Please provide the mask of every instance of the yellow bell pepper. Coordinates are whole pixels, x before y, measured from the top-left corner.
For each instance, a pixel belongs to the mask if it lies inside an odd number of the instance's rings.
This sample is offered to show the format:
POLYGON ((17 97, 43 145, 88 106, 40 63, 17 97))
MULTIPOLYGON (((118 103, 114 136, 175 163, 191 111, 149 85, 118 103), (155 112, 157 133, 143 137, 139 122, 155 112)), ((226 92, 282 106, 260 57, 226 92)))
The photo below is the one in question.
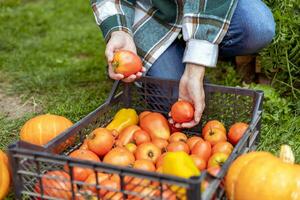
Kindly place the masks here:
POLYGON ((115 115, 112 121, 108 124, 106 128, 112 131, 112 130, 116 130, 119 133, 125 128, 131 125, 135 125, 138 124, 138 116, 135 110, 130 108, 127 109, 125 108, 121 109, 120 109, 115 115))
MULTIPOLYGON (((181 177, 185 178, 189 178, 193 176, 200 176, 200 172, 192 159, 187 153, 183 152, 168 152, 164 158, 163 160, 162 169, 164 174, 167 174, 181 177)), ((170 189, 177 193, 176 194, 179 199, 183 200, 187 199, 186 196, 186 189, 184 188, 179 188, 179 186, 173 185, 172 185, 170 189)))

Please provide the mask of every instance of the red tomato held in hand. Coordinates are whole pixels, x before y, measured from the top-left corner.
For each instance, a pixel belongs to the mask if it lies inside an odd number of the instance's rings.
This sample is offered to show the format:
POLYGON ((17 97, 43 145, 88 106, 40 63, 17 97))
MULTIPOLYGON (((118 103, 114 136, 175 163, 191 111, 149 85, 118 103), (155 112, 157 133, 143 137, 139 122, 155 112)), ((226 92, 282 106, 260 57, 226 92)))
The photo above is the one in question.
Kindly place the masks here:
POLYGON ((96 128, 91 134, 87 140, 88 149, 92 151, 98 155, 99 156, 103 156, 112 149, 114 142, 114 138, 112 134, 112 132, 107 129, 103 128, 96 128))
POLYGON ((115 73, 123 74, 125 78, 131 75, 141 71, 142 67, 142 62, 139 56, 132 52, 127 50, 119 50, 114 54, 114 58, 113 59, 112 64, 114 68, 115 73))
POLYGON ((180 142, 174 142, 170 143, 167 147, 167 151, 170 152, 174 152, 183 151, 187 153, 188 155, 190 151, 190 150, 187 144, 183 142, 179 141, 180 142))
POLYGON ((194 116, 194 109, 193 105, 189 102, 184 100, 180 100, 173 104, 171 108, 171 114, 172 118, 175 122, 180 123, 189 122, 193 120, 194 116))
POLYGON ((209 132, 212 128, 217 128, 221 130, 224 134, 225 136, 226 134, 226 130, 223 124, 224 123, 219 122, 221 121, 216 120, 212 120, 208 122, 207 122, 203 128, 202 131, 202 135, 204 139, 205 137, 209 132))
POLYGON ((207 161, 209 158, 211 154, 211 145, 210 143, 206 141, 202 142, 203 141, 198 141, 194 146, 191 151, 191 154, 195 154, 201 157, 207 161))
POLYGON ((227 140, 227 139, 226 135, 222 132, 223 131, 217 128, 211 128, 207 134, 205 135, 204 139, 209 142, 212 146, 218 143, 219 142, 226 142, 227 140))
POLYGON ((241 122, 240 122, 233 124, 230 128, 228 133, 228 137, 231 144, 236 145, 240 139, 241 139, 248 127, 248 124, 241 122))
MULTIPOLYGON (((100 160, 98 156, 94 153, 92 151, 79 149, 74 151, 68 156, 70 157, 83 160, 86 160, 100 162, 100 160)), ((90 168, 78 167, 75 166, 73 169, 73 176, 74 180, 81 181, 85 181, 88 176, 93 173, 93 169, 90 168)), ((66 164, 64 167, 64 168, 67 172, 69 169, 69 168, 66 164)))
POLYGON ((172 133, 169 139, 170 143, 175 142, 180 142, 178 141, 185 142, 187 141, 187 137, 186 134, 185 134, 181 132, 174 132, 176 133, 172 133))
POLYGON ((150 142, 146 142, 148 143, 144 143, 140 145, 139 145, 135 153, 135 156, 137 160, 142 159, 146 159, 151 161, 155 163, 161 154, 161 149, 152 143, 150 142))

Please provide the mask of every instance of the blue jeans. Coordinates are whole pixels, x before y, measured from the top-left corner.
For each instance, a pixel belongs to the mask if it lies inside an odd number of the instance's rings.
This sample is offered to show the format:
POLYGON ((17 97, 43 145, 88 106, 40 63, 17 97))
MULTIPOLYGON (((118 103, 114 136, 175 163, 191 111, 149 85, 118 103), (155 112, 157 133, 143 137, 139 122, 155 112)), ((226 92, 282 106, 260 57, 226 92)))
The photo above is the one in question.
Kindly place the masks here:
MULTIPOLYGON (((223 40, 219 46, 219 55, 225 57, 230 57, 240 55, 252 54, 257 52, 271 42, 271 41, 275 34, 275 23, 271 12, 267 6, 260 0, 239 0, 230 24, 229 29, 223 40)), ((179 80, 184 72, 185 66, 182 61, 185 45, 181 40, 176 40, 154 63, 147 73, 147 75, 161 78, 174 79, 179 80)))

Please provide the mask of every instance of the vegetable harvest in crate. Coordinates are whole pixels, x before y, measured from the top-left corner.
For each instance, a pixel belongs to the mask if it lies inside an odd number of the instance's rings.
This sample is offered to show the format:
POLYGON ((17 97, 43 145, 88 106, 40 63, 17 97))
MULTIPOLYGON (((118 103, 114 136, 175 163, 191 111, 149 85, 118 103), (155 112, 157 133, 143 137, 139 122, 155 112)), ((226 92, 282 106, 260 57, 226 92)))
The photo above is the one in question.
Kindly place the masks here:
MULTIPOLYGON (((145 90, 131 85, 116 82, 114 86, 108 101, 75 124, 65 117, 49 114, 37 116, 25 123, 21 130, 20 141, 10 146, 9 151, 12 166, 12 177, 20 180, 12 184, 18 200, 25 196, 41 199, 167 199, 203 199, 219 198, 222 193, 218 192, 227 188, 223 179, 228 169, 237 156, 254 148, 255 132, 259 131, 261 96, 259 92, 243 89, 235 89, 213 86, 208 90, 207 99, 212 102, 206 106, 207 111, 203 115, 201 124, 193 128, 187 129, 178 128, 177 123, 184 123, 193 120, 195 111, 194 105, 189 102, 170 98, 168 103, 162 99, 159 106, 145 90), (228 98, 224 103, 232 104, 232 93, 236 96, 236 100, 249 105, 241 112, 219 109, 215 99, 228 98), (126 104, 126 98, 130 96, 125 93, 130 92, 144 92, 139 95, 131 95, 131 99, 126 104), (121 93, 118 93, 118 86, 124 86, 121 93), (249 95, 244 97, 239 92, 249 95)), ((140 78, 143 88, 150 88, 151 81, 161 84, 154 79, 140 78)), ((164 85, 172 86, 176 81, 164 85)))

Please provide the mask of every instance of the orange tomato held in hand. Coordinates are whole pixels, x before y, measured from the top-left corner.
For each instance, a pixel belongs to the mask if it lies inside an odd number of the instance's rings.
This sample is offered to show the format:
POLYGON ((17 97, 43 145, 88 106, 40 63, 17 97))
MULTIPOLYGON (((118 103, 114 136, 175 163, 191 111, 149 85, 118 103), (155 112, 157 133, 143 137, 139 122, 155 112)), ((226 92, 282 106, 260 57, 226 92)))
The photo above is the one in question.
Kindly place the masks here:
POLYGON ((241 139, 248 127, 248 124, 241 122, 240 122, 233 124, 230 128, 228 133, 228 137, 231 144, 236 145, 240 139, 241 139))
POLYGON ((189 122, 193 120, 194 116, 194 109, 193 105, 189 102, 184 100, 180 100, 173 104, 171 108, 171 115, 174 122, 180 123, 189 122))
POLYGON ((142 62, 139 56, 132 52, 127 50, 119 50, 114 54, 114 58, 113 59, 112 64, 114 68, 115 73, 123 74, 125 78, 131 75, 141 71, 142 67, 142 62))
POLYGON ((219 122, 221 121, 216 120, 212 120, 208 122, 207 122, 203 128, 202 131, 202 135, 204 139, 205 137, 209 132, 212 128, 216 128, 220 129, 226 136, 226 130, 223 124, 224 123, 219 122))
POLYGON ((152 143, 150 142, 146 142, 148 143, 144 143, 140 145, 139 145, 135 153, 136 160, 143 159, 149 160, 155 163, 160 155, 161 155, 161 149, 152 143))
POLYGON ((160 138, 168 140, 170 136, 170 132, 169 125, 167 120, 162 114, 154 112, 153 112, 149 114, 148 114, 142 118, 141 117, 140 123, 140 127, 149 134, 152 139, 156 138, 160 138))
POLYGON ((221 130, 217 128, 211 128, 207 134, 205 135, 204 139, 209 142, 212 146, 220 142, 226 142, 227 140, 226 134, 223 133, 222 130, 221 130))
POLYGON ((92 151, 98 155, 99 156, 103 156, 112 149, 114 142, 114 138, 112 134, 112 132, 107 129, 103 128, 96 128, 91 134, 87 140, 88 149, 92 151))

